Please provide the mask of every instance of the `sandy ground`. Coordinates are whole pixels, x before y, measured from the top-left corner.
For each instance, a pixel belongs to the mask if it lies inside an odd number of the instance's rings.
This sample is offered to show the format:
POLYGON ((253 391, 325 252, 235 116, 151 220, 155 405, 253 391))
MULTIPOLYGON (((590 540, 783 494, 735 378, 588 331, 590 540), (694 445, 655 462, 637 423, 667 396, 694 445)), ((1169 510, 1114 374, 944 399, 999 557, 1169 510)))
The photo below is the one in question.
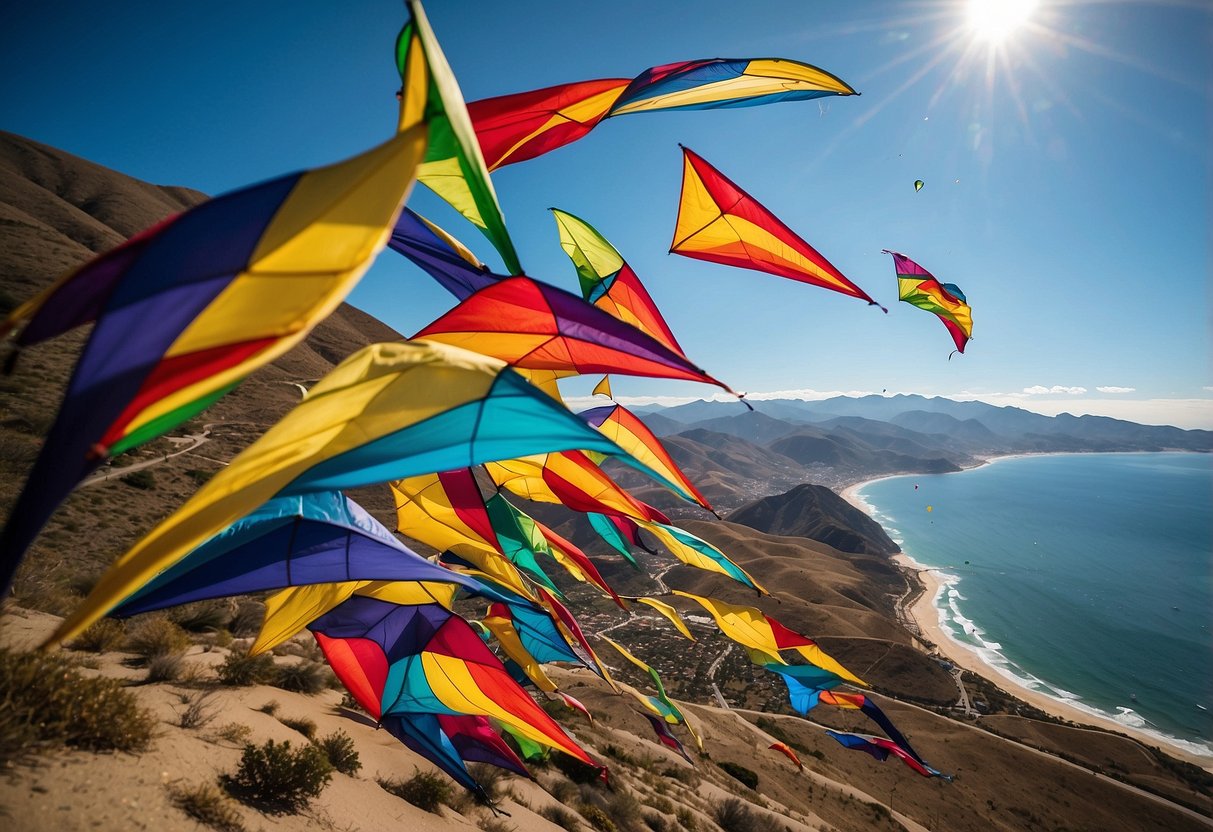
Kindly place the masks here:
MULTIPOLYGON (((1077 708, 1024 686, 1014 678, 998 672, 967 645, 954 639, 942 628, 935 600, 944 584, 936 570, 925 567, 903 553, 893 558, 903 568, 916 574, 925 589, 907 611, 917 624, 924 639, 936 644, 936 649, 950 661, 1003 687, 1012 686, 1017 697, 1051 715, 1083 725, 1092 725, 1126 735, 1151 746, 1160 746, 1174 756, 1213 772, 1213 757, 1197 755, 1156 735, 1135 729, 1077 708)), ((865 486, 888 477, 881 477, 847 486, 840 495, 857 508, 871 515, 871 507, 859 498, 857 492, 865 486)), ((1027 455, 1009 455, 986 460, 992 462, 1027 455)))

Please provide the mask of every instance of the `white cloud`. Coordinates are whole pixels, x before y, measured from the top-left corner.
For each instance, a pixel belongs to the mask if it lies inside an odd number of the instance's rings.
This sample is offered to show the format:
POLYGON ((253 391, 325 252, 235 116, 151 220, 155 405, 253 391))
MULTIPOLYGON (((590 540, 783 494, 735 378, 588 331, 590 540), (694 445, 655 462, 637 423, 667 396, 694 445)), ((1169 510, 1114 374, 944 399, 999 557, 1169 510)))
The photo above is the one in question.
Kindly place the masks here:
POLYGON ((1123 394, 1135 392, 1136 388, 1131 387, 1111 386, 1097 386, 1096 390, 1101 393, 1110 394, 1123 394))
POLYGON ((1067 387, 1068 386, 1055 385, 1051 387, 1046 387, 1039 385, 1024 388, 1022 393, 1026 395, 1055 395, 1059 394, 1072 395, 1081 395, 1087 393, 1087 389, 1079 386, 1067 387))

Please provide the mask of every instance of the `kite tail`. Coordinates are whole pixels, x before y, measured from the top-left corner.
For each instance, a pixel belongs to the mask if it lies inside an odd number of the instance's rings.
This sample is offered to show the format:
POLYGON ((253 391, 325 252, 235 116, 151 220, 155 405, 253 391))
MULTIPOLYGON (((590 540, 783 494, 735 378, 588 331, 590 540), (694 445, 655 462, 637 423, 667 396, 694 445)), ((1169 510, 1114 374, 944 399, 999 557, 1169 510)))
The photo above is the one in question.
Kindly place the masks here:
POLYGON ((870 300, 868 305, 874 305, 881 309, 882 313, 888 314, 888 309, 884 306, 874 300, 870 300))
POLYGON ((954 350, 949 354, 948 359, 948 361, 950 361, 953 355, 957 354, 960 350, 954 350))

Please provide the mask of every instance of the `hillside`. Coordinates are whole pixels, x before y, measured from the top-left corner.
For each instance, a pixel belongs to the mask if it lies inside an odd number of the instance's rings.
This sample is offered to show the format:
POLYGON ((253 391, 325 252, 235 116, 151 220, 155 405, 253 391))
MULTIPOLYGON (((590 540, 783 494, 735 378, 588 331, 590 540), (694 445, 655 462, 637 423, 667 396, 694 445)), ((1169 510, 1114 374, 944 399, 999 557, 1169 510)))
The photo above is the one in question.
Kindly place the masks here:
MULTIPOLYGON (((554 701, 544 706, 612 770, 610 786, 575 782, 556 764, 534 764, 534 780, 506 775, 499 786, 504 820, 464 801, 429 814, 381 789, 376 777, 408 778, 431 767, 329 689, 311 695, 260 685, 223 685, 217 669, 258 629, 263 606, 259 598, 194 605, 170 617, 190 632, 174 678, 156 680, 128 638, 156 615, 117 626, 122 636, 99 651, 65 651, 82 678, 116 678, 154 718, 156 737, 139 753, 103 754, 58 745, 10 766, 0 788, 0 815, 15 829, 199 829, 173 802, 174 788, 210 783, 236 768, 245 741, 307 740, 283 718, 310 718, 323 734, 347 732, 364 765, 357 774, 339 774, 304 815, 273 815, 232 803, 243 829, 555 830, 559 807, 583 812, 573 828, 588 829, 595 805, 623 832, 741 832, 745 829, 830 830, 1207 829, 1185 806, 1213 814, 1213 778, 1132 739, 1066 724, 1028 706, 977 676, 955 674, 908 625, 905 605, 922 587, 888 558, 893 542, 821 485, 920 466, 969 464, 984 435, 975 426, 970 449, 947 448, 947 424, 910 417, 897 424, 850 412, 798 417, 799 404, 765 403, 755 415, 693 408, 705 417, 667 437, 672 453, 731 521, 683 507, 680 525, 718 547, 760 580, 772 594, 763 597, 721 576, 641 553, 635 570, 560 507, 519 504, 580 543, 619 593, 654 594, 671 587, 759 608, 820 645, 870 684, 873 696, 934 766, 957 775, 954 782, 920 778, 893 759, 883 764, 834 744, 820 726, 872 733, 874 726, 856 713, 818 707, 808 721, 792 714, 782 682, 756 667, 688 600, 666 596, 689 620, 696 641, 686 642, 652 611, 637 604, 627 613, 562 573, 557 580, 590 637, 608 632, 656 667, 705 739, 702 754, 680 726, 693 766, 656 742, 636 703, 586 670, 555 669, 556 679, 596 715, 592 725, 554 701), (718 812, 731 797, 756 818, 749 827, 729 825, 718 812), (184 728, 182 713, 206 695, 213 716, 204 724, 184 728), (757 773, 757 790, 741 786, 717 765, 728 761, 757 773), (979 719, 956 707, 964 691, 979 691, 987 709, 979 719), (767 747, 778 738, 796 749, 807 767, 803 773, 767 747), (813 445, 836 450, 840 463, 814 456, 813 445)), ((293 405, 306 388, 359 346, 400 336, 370 316, 344 304, 304 342, 179 430, 115 460, 110 471, 76 490, 33 546, 0 622, 0 645, 29 649, 79 600, 106 566, 293 405), (138 478, 121 469, 149 463, 138 478)), ((0 135, 0 260, 8 308, 48 284, 63 270, 205 197, 187 189, 149 185, 18 136, 0 135)), ((0 380, 0 509, 7 513, 46 431, 85 333, 75 333, 21 353, 12 374, 0 380)), ((617 677, 648 694, 651 682, 597 638, 594 645, 617 677)), ((315 642, 303 635, 276 652, 278 667, 316 661, 315 642)), ((353 495, 391 527, 394 513, 388 490, 377 486, 353 495)), ((14 726, 8 698, 0 707, 0 731, 14 726)), ((674 502, 645 482, 637 495, 674 502)), ((1104 437, 1123 428, 1098 423, 1104 437)))

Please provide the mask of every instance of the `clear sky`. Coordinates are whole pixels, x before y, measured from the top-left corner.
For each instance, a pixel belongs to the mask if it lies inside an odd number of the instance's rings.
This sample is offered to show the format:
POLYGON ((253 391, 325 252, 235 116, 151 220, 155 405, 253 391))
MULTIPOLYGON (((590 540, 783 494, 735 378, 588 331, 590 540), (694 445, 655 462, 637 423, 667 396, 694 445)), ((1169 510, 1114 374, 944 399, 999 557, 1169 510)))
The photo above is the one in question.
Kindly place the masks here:
MULTIPOLYGON (((913 392, 1018 405, 1042 412, 1102 413, 1144 422, 1213 428, 1213 386, 1210 299, 1213 3, 1040 0, 1024 21, 993 37, 974 28, 968 2, 859 2, 824 0, 569 3, 432 0, 426 10, 468 100, 598 77, 628 77, 659 63, 706 57, 786 57, 821 66, 852 84, 863 96, 732 110, 630 115, 607 121, 579 143, 493 175, 508 223, 528 274, 576 290, 547 207, 561 207, 587 219, 620 249, 644 281, 691 358, 714 375, 757 398, 776 393, 812 398, 835 392, 913 392), (668 255, 681 177, 679 141, 694 149, 781 217, 859 285, 891 309, 887 316, 855 299, 778 278, 668 255), (976 322, 967 354, 949 359, 951 339, 933 316, 897 302, 894 272, 884 248, 900 250, 967 294, 976 322)), ((265 2, 7 3, 0 16, 0 126, 147 180, 218 193, 282 173, 346 158, 387 138, 395 120, 393 42, 405 13, 395 0, 265 2)), ((453 299, 389 250, 350 299, 409 335, 447 309, 453 299)), ((419 188, 410 204, 448 228, 491 264, 500 263, 480 234, 419 188)), ((616 378, 619 397, 710 397, 715 390, 687 383, 616 378)), ((567 383, 572 396, 587 394, 593 379, 567 383)))

